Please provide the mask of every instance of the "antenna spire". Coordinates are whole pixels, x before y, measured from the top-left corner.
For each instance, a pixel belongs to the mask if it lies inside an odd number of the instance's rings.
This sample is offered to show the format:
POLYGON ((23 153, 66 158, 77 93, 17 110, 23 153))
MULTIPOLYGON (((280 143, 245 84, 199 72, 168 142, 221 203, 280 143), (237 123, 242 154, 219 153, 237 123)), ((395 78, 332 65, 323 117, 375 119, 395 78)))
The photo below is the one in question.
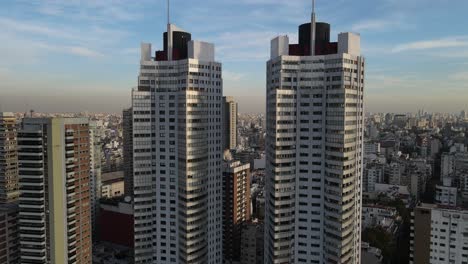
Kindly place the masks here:
POLYGON ((312 6, 311 25, 311 48, 310 46, 311 51, 311 53, 310 51, 311 56, 315 56, 316 38, 316 24, 315 5, 315 0, 312 0, 312 6))
POLYGON ((167 0, 167 24, 170 24, 170 0, 167 0))

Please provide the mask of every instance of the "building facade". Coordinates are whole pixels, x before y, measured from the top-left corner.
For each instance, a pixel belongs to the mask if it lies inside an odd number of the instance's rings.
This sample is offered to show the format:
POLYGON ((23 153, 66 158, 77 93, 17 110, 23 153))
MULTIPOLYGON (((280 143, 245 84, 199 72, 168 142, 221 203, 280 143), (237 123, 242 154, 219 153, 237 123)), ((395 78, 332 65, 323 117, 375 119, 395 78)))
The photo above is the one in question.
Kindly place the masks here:
POLYGON ((253 222, 254 221, 243 224, 242 228, 241 239, 241 253, 240 264, 264 264, 264 232, 263 223, 257 221, 253 222))
POLYGON ((17 128, 16 119, 13 113, 4 112, 0 112, 0 204, 5 203, 14 202, 18 200, 19 194, 18 170, 17 157, 17 128))
POLYGON ((125 190, 125 195, 128 196, 133 197, 133 112, 132 108, 127 109, 123 110, 123 118, 122 122, 123 128, 123 156, 124 168, 125 190))
POLYGON ((88 120, 83 118, 25 118, 18 134, 18 153, 20 188, 21 194, 19 202, 20 263, 82 263, 87 264, 92 262, 92 233, 90 187, 90 145, 88 120))
POLYGON ((238 105, 236 101, 235 103, 234 97, 229 96, 225 96, 223 99, 223 106, 222 104, 223 110, 223 150, 230 149, 235 149, 237 146, 237 127, 238 109, 238 105))
POLYGON ((118 198, 116 197, 124 198, 125 188, 125 179, 124 175, 125 175, 124 171, 114 171, 116 172, 103 173, 102 176, 101 197, 109 199, 110 198, 118 198))
POLYGON ((101 197, 101 189, 102 185, 101 176, 101 152, 102 148, 99 128, 96 121, 89 121, 89 147, 90 169, 90 188, 91 186, 90 194, 92 213, 91 211, 92 218, 92 222, 93 240, 97 238, 97 230, 98 224, 97 220, 99 208, 99 201, 101 197))
POLYGON ((18 222, 18 203, 8 203, 6 204, 0 204, 0 263, 9 264, 15 264, 19 263, 19 259, 18 222))
POLYGON ((444 178, 442 182, 442 184, 437 184, 435 187, 435 193, 434 202, 439 205, 452 206, 457 206, 457 204, 458 188, 454 185, 453 184, 451 178, 444 178))
POLYGON ((265 210, 265 263, 360 263, 361 200, 364 114, 363 102, 365 61, 360 52, 360 36, 352 33, 340 33, 337 42, 330 42, 330 25, 326 23, 316 23, 314 13, 311 22, 299 26, 299 44, 290 44, 288 36, 279 36, 271 41, 271 58, 267 64, 267 114, 265 210))
POLYGON ((223 176, 223 260, 224 263, 238 263, 241 258, 241 239, 242 225, 250 220, 251 209, 250 188, 250 163, 243 164, 239 161, 229 160, 224 161, 223 176))
POLYGON ((365 164, 365 166, 363 174, 363 192, 374 192, 375 190, 375 184, 378 183, 383 183, 384 181, 384 164, 383 164, 379 162, 370 162, 372 163, 365 164))
POLYGON ((104 200, 100 203, 99 222, 100 226, 99 231, 99 240, 128 248, 133 248, 134 244, 134 237, 133 208, 132 204, 126 201, 104 200))
POLYGON ((141 63, 138 88, 132 91, 133 125, 133 156, 135 263, 206 263, 211 264, 222 263, 222 102, 222 74, 221 63, 215 61, 214 44, 191 40, 191 34, 182 30, 169 23, 168 28, 164 35, 164 50, 156 52, 156 57, 152 58, 151 45, 145 43, 141 45, 141 63))
POLYGON ((410 255, 410 264, 440 264, 444 263, 463 264, 467 262, 468 258, 468 239, 466 232, 468 229, 468 211, 459 208, 427 204, 421 204, 415 208, 412 213, 411 228, 410 255))

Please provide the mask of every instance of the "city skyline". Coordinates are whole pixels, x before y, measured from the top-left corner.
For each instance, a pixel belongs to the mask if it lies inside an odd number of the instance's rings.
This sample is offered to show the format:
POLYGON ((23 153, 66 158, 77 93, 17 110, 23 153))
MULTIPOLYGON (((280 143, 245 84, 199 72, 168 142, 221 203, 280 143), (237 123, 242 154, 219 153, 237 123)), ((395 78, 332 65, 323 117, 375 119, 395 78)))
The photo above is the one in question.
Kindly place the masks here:
MULTIPOLYGON (((19 1, 5 3, 0 15, 0 24, 5 29, 0 46, 0 77, 4 81, 0 93, 0 110, 23 112, 32 109, 43 112, 77 112, 87 110, 94 112, 119 112, 122 108, 130 106, 129 89, 137 85, 135 81, 139 42, 148 40, 158 48, 162 47, 157 33, 163 29, 166 22, 166 1, 140 1, 136 4, 125 1, 70 1, 64 2, 48 0, 34 3, 19 1)), ((419 107, 438 112, 457 112, 466 107, 468 75, 465 70, 468 51, 468 36, 464 35, 466 20, 463 15, 468 3, 461 1, 451 1, 450 7, 440 0, 423 1, 419 0, 403 1, 388 0, 380 1, 365 1, 351 5, 348 0, 330 2, 322 1, 317 2, 318 20, 333 23, 332 36, 347 29, 360 32, 363 39, 363 53, 367 58, 370 67, 366 74, 368 91, 366 112, 415 112, 419 107), (438 17, 446 22, 440 23, 432 17, 438 17), (446 12, 440 12, 442 6, 446 12)), ((269 39, 286 33, 293 42, 298 38, 294 28, 310 10, 310 1, 245 0, 239 1, 216 1, 208 0, 201 3, 184 3, 184 8, 171 8, 172 21, 184 28, 195 28, 194 34, 217 45, 217 59, 225 65, 224 79, 225 95, 234 96, 239 103, 239 113, 265 112, 264 88, 265 83, 264 62, 268 56, 269 39), (244 39, 241 45, 233 45, 237 39, 244 39), (272 18, 279 16, 286 18, 280 22, 272 18), (209 13, 210 21, 205 18, 209 13)), ((172 0, 172 7, 180 6, 180 0, 172 0)))

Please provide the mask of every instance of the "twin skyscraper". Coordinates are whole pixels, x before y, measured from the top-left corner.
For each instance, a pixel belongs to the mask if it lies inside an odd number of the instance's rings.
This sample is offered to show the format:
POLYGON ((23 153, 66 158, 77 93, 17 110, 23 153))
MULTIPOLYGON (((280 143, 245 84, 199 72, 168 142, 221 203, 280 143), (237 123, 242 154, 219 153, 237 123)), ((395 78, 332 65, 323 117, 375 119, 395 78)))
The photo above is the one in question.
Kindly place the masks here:
MULTIPOLYGON (((360 52, 360 36, 352 33, 340 33, 337 42, 330 42, 330 24, 316 23, 314 11, 310 22, 299 26, 299 44, 290 44, 287 36, 279 36, 271 41, 271 57, 267 64, 266 75, 267 115, 265 201, 264 263, 360 263, 361 195, 364 109, 363 104, 365 62, 360 52)), ((191 40, 191 34, 169 23, 165 33, 163 50, 152 53, 151 44, 142 44, 138 87, 132 91, 132 171, 133 182, 135 263, 203 263, 214 264, 223 263, 223 240, 222 167, 225 136, 224 131, 222 64, 215 60, 214 44, 191 40)))

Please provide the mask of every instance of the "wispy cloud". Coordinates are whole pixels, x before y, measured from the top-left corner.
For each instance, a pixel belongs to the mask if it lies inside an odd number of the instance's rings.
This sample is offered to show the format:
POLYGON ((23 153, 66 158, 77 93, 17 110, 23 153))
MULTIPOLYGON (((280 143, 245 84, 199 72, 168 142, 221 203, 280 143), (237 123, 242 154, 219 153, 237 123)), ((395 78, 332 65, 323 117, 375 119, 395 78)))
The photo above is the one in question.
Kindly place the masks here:
POLYGON ((245 74, 241 73, 235 72, 224 70, 223 72, 223 76, 224 80, 231 81, 239 81, 244 79, 245 78, 245 74))
MULTIPOLYGON (((112 48, 119 44, 121 40, 130 36, 130 33, 116 29, 103 28, 99 26, 93 25, 88 28, 84 27, 80 29, 74 26, 60 25, 24 20, 18 20, 4 17, 0 17, 0 28, 4 29, 4 33, 0 38, 0 50, 8 51, 8 53, 21 54, 26 51, 31 54, 27 61, 30 62, 34 60, 34 56, 41 54, 59 53, 95 59, 104 57, 104 53, 98 51, 106 49, 106 53, 111 52, 112 48)), ((123 54, 120 50, 118 54, 123 54)))
POLYGON ((459 72, 449 75, 449 79, 451 80, 458 81, 468 81, 468 71, 461 71, 463 72, 459 72))
POLYGON ((375 31, 379 32, 386 31, 405 30, 412 29, 415 27, 412 23, 408 22, 407 15, 402 13, 394 13, 386 16, 373 19, 367 19, 359 21, 352 25, 351 30, 358 32, 371 31, 375 31))
POLYGON ((84 27, 79 31, 76 27, 66 26, 59 26, 55 24, 38 23, 34 21, 17 20, 3 17, 0 17, 0 28, 2 28, 6 31, 13 32, 16 34, 22 34, 29 37, 38 36, 46 37, 70 41, 76 41, 92 43, 107 43, 116 41, 130 35, 128 32, 120 30, 103 28, 95 25, 88 27, 89 28, 84 27))
POLYGON ((37 10, 40 14, 51 16, 58 16, 84 20, 105 21, 132 21, 140 19, 143 17, 144 5, 151 2, 146 0, 132 1, 132 2, 120 0, 69 0, 65 1, 59 0, 40 0, 37 10))
POLYGON ((297 33, 292 33, 280 34, 276 32, 268 31, 252 31, 226 32, 221 34, 211 39, 217 46, 217 51, 219 55, 223 60, 232 61, 244 61, 261 60, 265 61, 269 57, 270 43, 271 39, 279 35, 289 35, 291 43, 297 40, 297 33), (242 45, 238 44, 242 42, 242 45))
POLYGON ((63 45, 51 44, 43 42, 32 42, 28 44, 33 48, 41 49, 41 50, 49 52, 69 54, 70 55, 75 55, 80 57, 93 58, 100 58, 104 57, 104 54, 102 53, 87 47, 79 46, 73 46, 63 45))
POLYGON ((356 32, 369 31, 379 31, 386 30, 391 28, 400 27, 401 23, 392 19, 385 20, 383 19, 379 19, 375 20, 368 20, 362 21, 357 23, 352 26, 352 30, 356 32))
POLYGON ((65 47, 65 51, 66 51, 72 54, 84 57, 95 58, 99 58, 104 56, 103 54, 94 50, 88 49, 90 48, 76 46, 73 46, 69 47, 65 47))
POLYGON ((78 37, 77 35, 71 34, 68 31, 60 30, 36 23, 31 23, 23 21, 15 20, 7 18, 0 18, 0 27, 4 29, 4 30, 30 34, 41 35, 51 37, 56 37, 68 39, 74 39, 78 37))
POLYGON ((274 5, 290 7, 304 7, 307 5, 311 6, 311 2, 307 2, 307 4, 303 1, 295 1, 275 0, 239 0, 239 3, 253 5, 274 5))
POLYGON ((419 41, 406 43, 398 45, 392 49, 393 52, 401 52, 419 50, 423 50, 443 48, 465 47, 468 46, 468 36, 454 36, 456 37, 451 37, 429 40, 419 41))

